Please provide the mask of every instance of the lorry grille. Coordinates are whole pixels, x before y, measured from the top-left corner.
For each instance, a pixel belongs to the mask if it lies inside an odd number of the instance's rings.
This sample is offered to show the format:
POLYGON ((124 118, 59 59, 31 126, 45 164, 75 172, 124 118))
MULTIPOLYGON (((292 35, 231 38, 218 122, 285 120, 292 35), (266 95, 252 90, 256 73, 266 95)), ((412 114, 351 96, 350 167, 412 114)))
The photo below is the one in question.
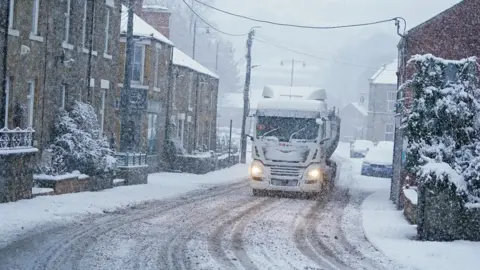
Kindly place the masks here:
POLYGON ((277 166, 270 166, 272 178, 278 177, 278 176, 291 178, 292 179, 299 179, 301 175, 300 176, 300 172, 301 168, 297 167, 277 166))

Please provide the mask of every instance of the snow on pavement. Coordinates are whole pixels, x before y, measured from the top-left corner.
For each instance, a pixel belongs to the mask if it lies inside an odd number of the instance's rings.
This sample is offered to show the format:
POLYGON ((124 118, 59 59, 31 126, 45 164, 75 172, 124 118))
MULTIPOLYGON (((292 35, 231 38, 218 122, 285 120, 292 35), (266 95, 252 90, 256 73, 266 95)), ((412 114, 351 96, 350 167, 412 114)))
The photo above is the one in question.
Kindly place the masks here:
POLYGON ((415 269, 435 270, 446 269, 463 269, 461 270, 477 269, 480 264, 480 258, 477 253, 480 249, 480 243, 476 242, 463 241, 445 242, 437 242, 417 241, 413 239, 416 237, 416 226, 408 223, 403 216, 402 212, 395 209, 393 204, 389 199, 389 189, 387 190, 379 190, 367 198, 362 205, 363 219, 363 225, 366 237, 376 248, 380 250, 386 255, 398 261, 415 269))
MULTIPOLYGON (((367 239, 381 252, 397 263, 402 265, 407 269, 437 270, 446 269, 460 269, 464 270, 477 269, 480 264, 478 253, 480 249, 480 243, 465 241, 443 242, 416 241, 416 225, 411 225, 404 217, 402 211, 397 210, 389 199, 390 187, 390 179, 370 177, 360 175, 361 166, 363 159, 349 159, 349 144, 340 143, 335 158, 343 161, 342 172, 350 170, 346 177, 340 177, 338 184, 345 187, 349 187, 350 193, 366 193, 370 194, 361 205, 363 231, 367 239)), ((350 230, 346 229, 347 237, 350 230)))
POLYGON ((0 248, 27 232, 54 225, 59 226, 78 219, 83 215, 99 213, 148 201, 169 198, 198 189, 206 188, 216 185, 237 182, 247 177, 248 170, 246 164, 239 164, 232 167, 202 175, 197 175, 178 173, 160 173, 150 174, 146 185, 124 186, 97 192, 85 192, 52 196, 40 196, 32 199, 0 204, 0 248))

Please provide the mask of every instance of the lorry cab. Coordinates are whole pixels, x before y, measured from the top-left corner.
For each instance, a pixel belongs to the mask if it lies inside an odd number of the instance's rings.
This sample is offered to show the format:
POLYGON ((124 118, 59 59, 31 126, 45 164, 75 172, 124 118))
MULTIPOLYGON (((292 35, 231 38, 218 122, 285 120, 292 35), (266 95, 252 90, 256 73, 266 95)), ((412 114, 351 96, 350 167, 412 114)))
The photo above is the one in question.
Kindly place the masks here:
POLYGON ((294 98, 278 98, 272 97, 272 89, 265 87, 264 92, 264 99, 258 104, 255 116, 255 124, 252 147, 252 153, 253 161, 250 167, 250 184, 253 189, 254 194, 266 190, 291 191, 306 193, 318 193, 325 189, 332 175, 328 159, 333 152, 331 148, 338 136, 339 118, 332 117, 332 112, 327 109, 325 89, 312 90, 310 95, 294 98))

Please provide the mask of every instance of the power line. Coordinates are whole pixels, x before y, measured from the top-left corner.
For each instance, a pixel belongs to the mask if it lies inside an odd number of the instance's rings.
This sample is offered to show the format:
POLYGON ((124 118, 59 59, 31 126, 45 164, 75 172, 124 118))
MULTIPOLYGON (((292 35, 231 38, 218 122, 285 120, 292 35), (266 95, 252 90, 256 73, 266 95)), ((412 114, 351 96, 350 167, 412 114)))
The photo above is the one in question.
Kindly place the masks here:
POLYGON ((270 21, 266 20, 258 19, 235 13, 218 8, 198 0, 192 0, 202 5, 215 10, 232 16, 241 18, 257 22, 280 26, 309 29, 326 30, 357 27, 368 26, 373 25, 380 24, 393 21, 397 22, 398 20, 403 18, 398 17, 394 17, 394 18, 376 21, 364 23, 344 25, 328 26, 318 26, 300 25, 284 23, 270 21))
MULTIPOLYGON (((292 52, 302 55, 321 60, 329 61, 344 65, 358 67, 375 69, 379 69, 379 67, 375 67, 363 65, 347 62, 331 59, 322 57, 308 53, 297 50, 281 45, 275 44, 260 38, 255 38, 255 40, 268 45, 292 52)), ((395 72, 397 70, 392 70, 384 69, 386 70, 395 72)))
POLYGON ((196 16, 207 25, 218 32, 226 35, 233 36, 244 36, 248 35, 248 33, 242 34, 234 34, 223 31, 215 27, 200 16, 186 1, 187 0, 182 0, 184 3, 195 15, 196 16))

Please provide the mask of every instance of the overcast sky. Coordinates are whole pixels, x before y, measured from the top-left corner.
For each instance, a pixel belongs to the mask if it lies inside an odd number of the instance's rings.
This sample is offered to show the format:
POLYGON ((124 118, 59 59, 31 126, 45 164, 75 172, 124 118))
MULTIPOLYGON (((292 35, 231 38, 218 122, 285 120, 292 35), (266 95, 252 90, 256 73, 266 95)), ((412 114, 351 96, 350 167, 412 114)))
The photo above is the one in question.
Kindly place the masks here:
MULTIPOLYGON (((348 98, 341 102, 350 102, 355 101, 356 93, 366 89, 357 90, 359 82, 366 82, 360 88, 368 87, 368 79, 358 78, 362 74, 375 73, 378 64, 367 70, 349 64, 369 66, 369 57, 354 57, 363 53, 360 49, 356 50, 356 44, 363 45, 361 40, 384 38, 389 40, 382 46, 387 48, 378 48, 383 54, 387 53, 389 62, 396 57, 396 44, 399 39, 396 33, 396 28, 393 22, 372 26, 348 29, 330 30, 312 30, 273 26, 237 18, 214 11, 210 11, 205 18, 216 23, 219 28, 227 32, 239 34, 248 32, 252 26, 262 26, 257 31, 257 37, 275 44, 318 56, 314 58, 297 54, 262 43, 254 40, 252 63, 262 65, 278 63, 280 59, 289 59, 294 58, 305 62, 311 66, 318 66, 322 71, 311 85, 326 86, 327 90, 334 88, 333 93, 338 97, 347 94, 348 98), (345 80, 336 86, 335 81, 341 81, 344 73, 351 81, 345 80), (345 50, 350 50, 350 54, 345 54, 345 50), (337 54, 342 50, 342 56, 337 54)), ((428 19, 459 2, 459 0, 310 0, 217 0, 213 2, 216 7, 244 15, 261 19, 294 24, 329 26, 361 23, 382 20, 400 16, 407 20, 407 29, 411 28, 428 19)), ((236 49, 237 59, 243 58, 246 51, 245 44, 245 37, 234 37, 224 36, 232 41, 236 49)), ((243 61, 239 71, 244 71, 245 60, 243 61)), ((257 68, 257 76, 261 75, 257 68)))
MULTIPOLYGON (((318 25, 336 25, 366 22, 391 18, 397 16, 403 16, 407 21, 407 27, 410 28, 430 18, 440 12, 459 2, 458 0, 326 0, 216 0, 214 6, 248 16, 269 20, 295 24, 318 25)), ((360 34, 366 36, 381 32, 385 32, 396 36, 396 30, 393 23, 352 29, 332 30, 307 30, 266 25, 249 21, 213 11, 208 16, 209 20, 214 20, 221 29, 233 33, 247 33, 250 27, 258 25, 263 27, 257 31, 258 37, 299 50, 321 56, 333 56, 337 49, 350 42, 352 38, 360 34)), ((256 61, 261 61, 284 54, 289 58, 291 53, 277 50, 270 46, 258 42, 253 45, 256 61)), ((239 58, 245 51, 245 38, 229 37, 236 46, 239 58)))

